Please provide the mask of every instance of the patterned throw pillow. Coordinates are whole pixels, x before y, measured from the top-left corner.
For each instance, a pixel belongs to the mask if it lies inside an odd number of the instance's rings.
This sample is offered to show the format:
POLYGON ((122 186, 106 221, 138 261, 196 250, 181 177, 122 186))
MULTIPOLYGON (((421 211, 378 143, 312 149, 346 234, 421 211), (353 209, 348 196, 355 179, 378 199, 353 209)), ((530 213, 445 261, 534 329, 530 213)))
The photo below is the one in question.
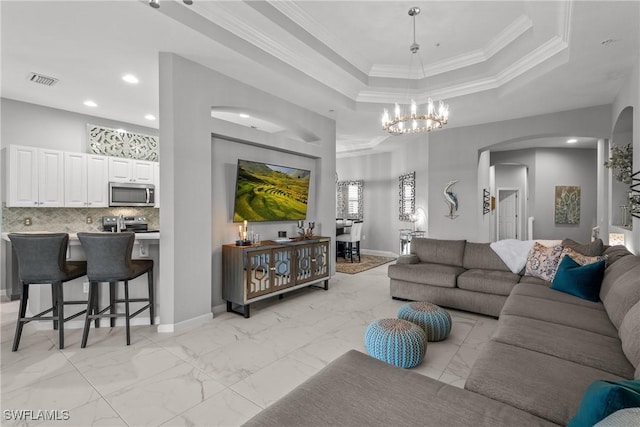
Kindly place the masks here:
POLYGON ((551 247, 546 247, 539 243, 535 243, 529 253, 525 270, 525 275, 536 277, 550 282, 553 280, 559 263, 563 248, 559 245, 551 247))
POLYGON ((605 256, 587 256, 580 253, 571 248, 564 247, 562 251, 560 258, 560 263, 564 257, 568 255, 577 263, 580 265, 585 265, 594 263, 603 260, 605 256))

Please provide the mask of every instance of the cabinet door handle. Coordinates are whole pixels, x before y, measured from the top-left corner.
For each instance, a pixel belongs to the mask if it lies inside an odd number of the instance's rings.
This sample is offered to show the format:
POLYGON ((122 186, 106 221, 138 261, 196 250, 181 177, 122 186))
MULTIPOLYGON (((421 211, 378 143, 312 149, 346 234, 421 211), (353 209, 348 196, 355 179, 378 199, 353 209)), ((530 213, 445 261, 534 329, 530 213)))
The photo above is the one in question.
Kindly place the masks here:
POLYGON ((34 201, 34 204, 37 205, 40 203, 38 201, 34 201))
POLYGON ((276 268, 275 267, 271 267, 270 270, 272 271, 276 271, 276 268))

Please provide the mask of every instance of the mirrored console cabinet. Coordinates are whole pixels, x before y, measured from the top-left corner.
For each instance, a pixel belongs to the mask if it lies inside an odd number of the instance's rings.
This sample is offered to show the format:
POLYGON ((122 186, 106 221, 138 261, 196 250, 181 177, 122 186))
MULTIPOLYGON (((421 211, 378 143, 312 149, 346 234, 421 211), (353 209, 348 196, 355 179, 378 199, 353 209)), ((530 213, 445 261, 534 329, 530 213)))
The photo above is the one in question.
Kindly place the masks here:
POLYGON ((223 297, 227 303, 227 311, 241 314, 247 319, 250 315, 250 304, 272 296, 279 295, 281 299, 285 293, 307 286, 316 286, 323 281, 323 288, 327 291, 330 274, 329 255, 330 237, 315 237, 311 239, 284 242, 264 241, 258 245, 240 246, 233 244, 223 245, 222 251, 223 297))

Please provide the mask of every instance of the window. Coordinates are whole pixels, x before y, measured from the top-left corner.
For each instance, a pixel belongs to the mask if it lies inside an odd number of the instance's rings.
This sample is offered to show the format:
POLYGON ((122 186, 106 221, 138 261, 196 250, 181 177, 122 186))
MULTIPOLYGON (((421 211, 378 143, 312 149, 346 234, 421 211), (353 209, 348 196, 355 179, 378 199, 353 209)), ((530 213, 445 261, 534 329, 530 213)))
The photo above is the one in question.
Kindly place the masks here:
POLYGON ((415 172, 411 172, 400 176, 399 179, 399 221, 413 221, 413 217, 415 213, 415 172))
POLYGON ((336 202, 336 218, 359 220, 363 220, 363 199, 362 195, 363 185, 363 180, 357 180, 355 181, 340 181, 337 183, 336 202))

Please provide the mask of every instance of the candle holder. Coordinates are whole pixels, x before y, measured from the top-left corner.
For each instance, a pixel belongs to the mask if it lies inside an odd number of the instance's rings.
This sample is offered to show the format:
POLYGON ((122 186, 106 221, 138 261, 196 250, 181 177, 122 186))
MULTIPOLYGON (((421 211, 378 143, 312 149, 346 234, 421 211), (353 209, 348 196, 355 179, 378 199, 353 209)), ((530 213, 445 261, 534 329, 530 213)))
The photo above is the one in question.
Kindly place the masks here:
POLYGON ((236 246, 248 246, 252 245, 252 240, 248 238, 248 223, 245 219, 242 225, 238 225, 238 230, 239 240, 236 240, 236 246))

